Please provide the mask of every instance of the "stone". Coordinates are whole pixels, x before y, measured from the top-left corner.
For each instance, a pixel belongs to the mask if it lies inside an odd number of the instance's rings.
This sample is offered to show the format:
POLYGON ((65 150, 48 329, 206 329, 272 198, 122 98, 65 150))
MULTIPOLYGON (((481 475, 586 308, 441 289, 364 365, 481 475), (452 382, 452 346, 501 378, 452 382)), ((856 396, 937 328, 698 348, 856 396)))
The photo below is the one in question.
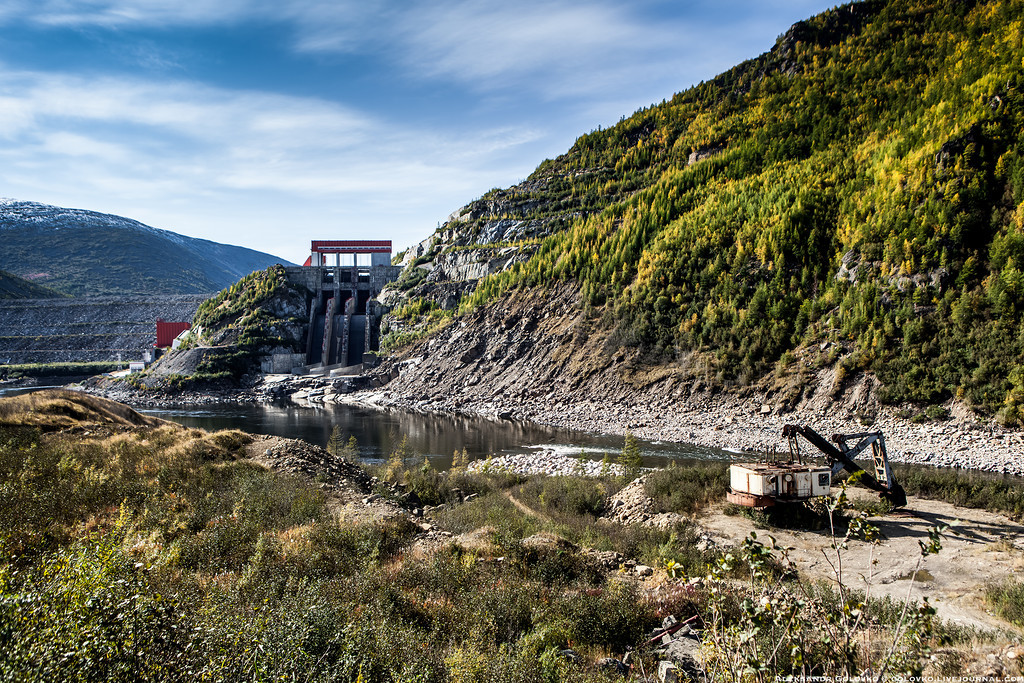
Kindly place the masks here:
POLYGON ((681 680, 679 677, 677 667, 671 662, 666 660, 662 660, 658 663, 657 678, 661 683, 676 683, 681 680))
POLYGON ((629 672, 629 668, 620 660, 609 657, 602 658, 597 661, 597 665, 603 668, 615 671, 625 677, 629 672))

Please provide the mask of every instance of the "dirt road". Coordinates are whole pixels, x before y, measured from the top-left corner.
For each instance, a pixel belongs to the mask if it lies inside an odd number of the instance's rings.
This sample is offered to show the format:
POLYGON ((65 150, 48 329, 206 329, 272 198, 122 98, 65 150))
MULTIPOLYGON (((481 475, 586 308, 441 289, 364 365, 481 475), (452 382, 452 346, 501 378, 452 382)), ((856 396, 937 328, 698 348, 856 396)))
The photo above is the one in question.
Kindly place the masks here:
POLYGON ((870 519, 882 531, 883 539, 877 544, 852 540, 838 562, 829 531, 800 531, 758 528, 752 519, 741 515, 725 515, 720 506, 699 520, 717 542, 731 545, 740 543, 751 531, 756 531, 761 541, 772 535, 780 545, 792 547, 790 555, 801 573, 810 578, 835 581, 837 569, 847 586, 863 590, 871 597, 919 600, 926 595, 940 618, 954 623, 981 628, 1015 628, 985 610, 984 595, 986 586, 1017 576, 1024 567, 1024 526, 1000 515, 912 497, 905 510, 870 519), (942 540, 943 549, 937 554, 922 558, 919 541, 928 542, 928 529, 939 524, 953 525, 942 540))

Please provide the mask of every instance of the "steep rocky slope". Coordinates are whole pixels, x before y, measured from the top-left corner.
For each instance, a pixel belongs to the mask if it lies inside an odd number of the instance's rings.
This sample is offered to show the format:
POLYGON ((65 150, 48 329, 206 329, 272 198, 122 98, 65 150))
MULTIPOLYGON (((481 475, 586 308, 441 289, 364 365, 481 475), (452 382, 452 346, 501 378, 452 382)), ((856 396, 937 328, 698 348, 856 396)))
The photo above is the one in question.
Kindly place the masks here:
POLYGON ((781 428, 788 423, 808 423, 825 435, 883 430, 891 457, 897 461, 987 470, 1024 476, 1024 433, 984 422, 955 400, 937 411, 908 404, 889 406, 878 401, 878 380, 869 374, 844 377, 841 366, 830 361, 832 352, 849 353, 849 349, 816 347, 800 350, 788 371, 744 388, 720 389, 708 364, 700 354, 689 354, 672 363, 652 363, 643 350, 628 346, 587 312, 575 287, 564 285, 503 298, 475 309, 388 359, 369 379, 372 388, 337 397, 343 401, 395 408, 489 415, 500 419, 520 419, 590 431, 621 434, 630 431, 645 439, 681 441, 706 446, 764 453, 766 449, 787 450, 781 428))
MULTIPOLYGON (((881 0, 839 7, 791 27, 770 51, 605 129, 582 135, 565 155, 543 162, 523 184, 490 192, 453 214, 435 233, 404 255, 405 273, 384 298, 395 310, 388 324, 393 348, 452 323, 460 329, 480 324, 472 309, 531 301, 539 317, 552 305, 541 295, 557 282, 574 288, 590 332, 571 346, 581 349, 598 334, 612 340, 603 350, 625 348, 643 373, 667 373, 726 392, 766 387, 801 398, 821 383, 816 370, 827 365, 843 389, 852 378, 866 377, 874 398, 888 404, 959 404, 1009 425, 1024 420, 1024 149, 1020 138, 1024 125, 1023 68, 1018 57, 1024 6, 1011 0, 947 3, 928 0, 881 0), (801 359, 811 355, 814 373, 801 359)), ((584 369, 557 369, 565 384, 584 383, 584 369)))
POLYGON ((174 294, 208 294, 229 286, 248 273, 285 261, 277 257, 249 249, 184 236, 151 227, 127 218, 78 209, 69 209, 3 198, 0 202, 0 238, 4 242, 0 254, 0 267, 30 281, 73 295, 174 294))
POLYGON ((152 347, 156 340, 156 320, 161 319, 172 321, 190 321, 204 298, 193 296, 151 296, 147 297, 90 297, 51 299, 23 299, 0 302, 0 365, 32 363, 55 363, 93 361, 141 360, 143 349, 152 347))

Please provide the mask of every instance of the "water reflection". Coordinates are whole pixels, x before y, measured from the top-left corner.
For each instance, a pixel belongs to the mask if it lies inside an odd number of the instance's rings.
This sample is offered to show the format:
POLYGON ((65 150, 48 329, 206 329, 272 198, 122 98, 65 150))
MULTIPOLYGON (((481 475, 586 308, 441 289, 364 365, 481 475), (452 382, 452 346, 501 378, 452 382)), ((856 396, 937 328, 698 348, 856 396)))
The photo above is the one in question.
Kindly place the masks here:
MULTIPOLYGON (((218 404, 210 406, 155 409, 144 409, 140 412, 194 427, 212 430, 236 428, 249 432, 299 438, 322 446, 326 445, 336 425, 345 439, 355 435, 362 457, 373 462, 385 459, 396 447, 403 437, 407 437, 414 452, 425 455, 439 468, 450 467, 453 451, 465 449, 472 458, 515 453, 523 453, 542 448, 550 448, 567 455, 577 455, 582 451, 591 459, 601 459, 606 452, 615 457, 622 448, 622 437, 589 433, 518 422, 490 420, 486 418, 380 410, 350 406, 302 407, 287 405, 218 404)), ((640 441, 645 466, 663 466, 671 460, 712 459, 730 459, 729 454, 720 450, 676 443, 640 441)))

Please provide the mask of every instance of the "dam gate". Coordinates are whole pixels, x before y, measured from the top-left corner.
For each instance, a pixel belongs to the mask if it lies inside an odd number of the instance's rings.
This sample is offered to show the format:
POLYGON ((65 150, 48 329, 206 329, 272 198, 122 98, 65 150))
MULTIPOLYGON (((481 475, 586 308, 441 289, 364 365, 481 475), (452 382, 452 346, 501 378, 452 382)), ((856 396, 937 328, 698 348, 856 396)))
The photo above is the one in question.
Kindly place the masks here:
POLYGON ((378 351, 380 342, 380 321, 387 308, 376 301, 376 297, 387 284, 397 279, 403 267, 391 265, 391 240, 313 240, 311 254, 303 266, 286 268, 287 279, 293 284, 304 286, 310 294, 306 360, 306 366, 321 368, 355 366, 363 363, 365 354, 378 351))

